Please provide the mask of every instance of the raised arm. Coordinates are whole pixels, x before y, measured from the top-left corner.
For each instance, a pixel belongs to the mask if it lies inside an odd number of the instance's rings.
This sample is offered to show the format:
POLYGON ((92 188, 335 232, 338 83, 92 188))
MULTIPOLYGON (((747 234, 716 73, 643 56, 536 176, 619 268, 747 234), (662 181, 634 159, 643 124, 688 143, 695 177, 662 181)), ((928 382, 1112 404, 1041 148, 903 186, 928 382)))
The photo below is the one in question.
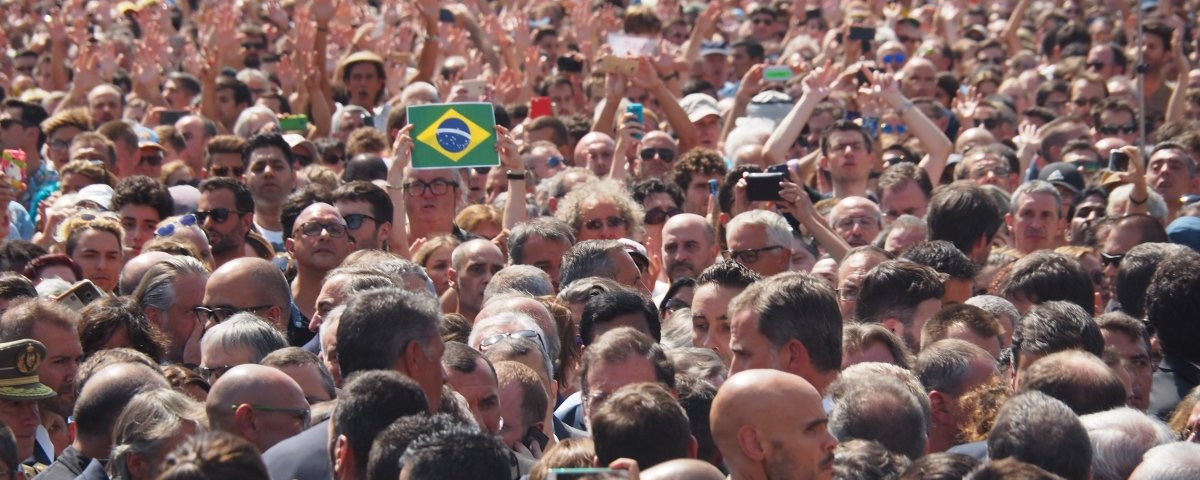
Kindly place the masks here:
POLYGON ((765 66, 762 64, 757 64, 748 69, 746 73, 741 80, 735 98, 733 106, 722 128, 720 139, 723 143, 736 124, 737 119, 745 115, 748 105, 753 97, 762 87, 762 76, 765 66))
POLYGON ((502 126, 496 125, 497 139, 497 150, 500 156, 501 163, 499 167, 507 170, 508 199, 505 204, 502 223, 503 229, 511 231, 514 226, 528 219, 528 211, 526 207, 527 181, 527 171, 518 153, 518 148, 511 135, 510 131, 502 126))
POLYGON ((851 247, 844 239, 830 228, 811 202, 806 191, 797 184, 785 181, 780 183, 781 187, 780 194, 784 201, 779 203, 784 206, 786 211, 792 214, 817 242, 827 252, 838 262, 842 260, 851 247))
POLYGON ((1177 83, 1170 99, 1166 110, 1165 121, 1170 122, 1183 120, 1186 108, 1186 102, 1189 79, 1190 64, 1182 46, 1183 42, 1182 29, 1176 27, 1172 40, 1172 52, 1177 71, 1177 83))
POLYGON ((678 142, 679 152, 686 152, 698 145, 698 134, 694 125, 688 117, 687 113, 680 104, 679 99, 675 97, 667 86, 658 75, 650 59, 642 56, 638 61, 638 70, 631 81, 636 86, 640 87, 649 92, 654 96, 667 122, 673 131, 678 142))
POLYGON ((790 147, 797 139, 818 105, 830 95, 836 75, 831 63, 827 62, 824 66, 816 69, 808 74, 803 81, 804 92, 800 99, 771 134, 764 146, 764 160, 770 164, 781 163, 787 160, 786 155, 790 147))
POLYGON ((390 251, 408 259, 412 258, 408 239, 406 211, 406 196, 404 171, 411 162, 413 143, 410 133, 413 127, 411 123, 398 131, 392 146, 392 162, 388 170, 387 179, 387 192, 391 200, 393 209, 393 218, 392 227, 388 243, 390 251))
POLYGON ((1026 13, 1031 5, 1032 0, 1019 0, 1012 12, 1007 22, 1001 36, 1006 45, 1007 51, 1010 55, 1014 55, 1021 50, 1022 47, 1018 33, 1026 13))
POLYGON ((953 144, 940 128, 936 125, 899 90, 897 82, 891 74, 879 72, 871 72, 864 67, 863 70, 871 84, 866 93, 876 96, 900 113, 905 124, 918 140, 928 155, 919 163, 927 172, 931 179, 940 179, 948 158, 953 151, 953 144))

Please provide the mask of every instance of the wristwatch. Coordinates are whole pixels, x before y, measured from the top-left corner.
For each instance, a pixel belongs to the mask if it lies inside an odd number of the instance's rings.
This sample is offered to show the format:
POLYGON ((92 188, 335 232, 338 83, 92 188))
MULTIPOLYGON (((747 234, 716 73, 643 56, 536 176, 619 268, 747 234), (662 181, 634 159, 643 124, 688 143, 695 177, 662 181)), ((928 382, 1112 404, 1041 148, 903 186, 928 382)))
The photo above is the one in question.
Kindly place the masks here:
POLYGON ((522 171, 507 170, 506 175, 508 180, 526 180, 526 172, 522 171))

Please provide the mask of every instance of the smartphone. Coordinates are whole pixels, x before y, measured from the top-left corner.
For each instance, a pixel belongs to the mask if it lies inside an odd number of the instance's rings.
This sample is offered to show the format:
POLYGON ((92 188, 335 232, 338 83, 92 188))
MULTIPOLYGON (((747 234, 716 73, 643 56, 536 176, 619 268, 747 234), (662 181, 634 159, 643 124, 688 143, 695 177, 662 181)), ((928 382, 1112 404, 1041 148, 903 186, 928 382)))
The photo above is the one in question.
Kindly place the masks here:
POLYGON ((173 125, 181 118, 189 114, 189 112, 185 110, 168 110, 161 113, 159 117, 159 121, 158 125, 173 125))
POLYGON ((850 26, 849 38, 853 40, 872 41, 875 37, 876 29, 872 27, 866 27, 850 26))
POLYGON ((793 73, 791 68, 785 65, 767 66, 763 71, 763 80, 770 82, 786 82, 792 78, 793 73))
POLYGON ((479 79, 473 79, 469 80, 463 80, 458 84, 463 87, 469 100, 473 102, 478 101, 484 97, 486 93, 485 89, 487 81, 479 79))
POLYGON ((540 430, 535 427, 531 426, 527 429, 526 435, 522 438, 522 443, 531 449, 532 445, 536 442, 542 451, 545 451, 549 438, 540 430))
MULTIPOLYGON (((640 103, 629 103, 626 108, 626 112, 634 115, 638 123, 644 125, 644 116, 643 105, 640 103)), ((642 134, 634 134, 633 137, 640 140, 642 138, 642 134)))
POLYGON ((1128 168, 1129 156, 1123 152, 1114 149, 1110 153, 1107 167, 1109 171, 1118 172, 1124 171, 1128 168))
POLYGON ((710 195, 714 197, 718 195, 720 184, 717 179, 710 179, 708 182, 708 187, 710 195))
POLYGON ((816 20, 822 18, 822 12, 820 8, 811 8, 805 11, 805 17, 806 21, 816 20))
POLYGON ((281 130, 289 132, 307 132, 308 126, 308 117, 304 114, 292 114, 281 118, 279 122, 281 130))
POLYGON ((552 107, 552 103, 549 97, 543 97, 535 97, 531 100, 528 118, 531 120, 544 116, 553 115, 552 107))
POLYGON ((780 183, 785 180, 784 174, 777 172, 766 172, 762 173, 750 173, 746 176, 747 184, 747 199, 751 201, 777 201, 782 200, 780 193, 781 188, 780 183))
POLYGON ((79 311, 91 302, 106 296, 96 285, 89 280, 85 279, 77 282, 68 290, 59 295, 55 300, 73 310, 79 311))
POLYGON ((768 173, 778 173, 782 175, 785 180, 790 181, 790 172, 788 166, 786 162, 782 163, 771 165, 765 170, 768 173))
POLYGON ((610 55, 601 58, 597 64, 596 71, 600 73, 620 73, 630 77, 636 72, 638 64, 636 59, 628 58, 623 58, 610 55))
POLYGON ((449 9, 443 8, 439 10, 439 21, 445 23, 455 23, 455 18, 453 13, 449 9))
POLYGON ((559 72, 568 73, 582 73, 583 69, 583 62, 570 56, 559 56, 556 61, 557 68, 559 72))
POLYGON ((601 467, 595 468, 549 468, 548 480, 590 480, 613 479, 629 479, 627 471, 601 467))

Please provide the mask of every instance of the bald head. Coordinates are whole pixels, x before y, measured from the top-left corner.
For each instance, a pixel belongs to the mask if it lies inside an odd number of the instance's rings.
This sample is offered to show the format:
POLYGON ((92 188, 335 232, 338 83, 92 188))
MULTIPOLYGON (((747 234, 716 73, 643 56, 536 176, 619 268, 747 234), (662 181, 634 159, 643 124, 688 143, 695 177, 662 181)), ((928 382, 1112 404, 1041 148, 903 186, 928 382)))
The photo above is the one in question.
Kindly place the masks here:
POLYGON ((726 477, 719 469, 705 461, 693 459, 674 459, 656 465, 642 472, 639 477, 643 480, 722 480, 726 477))
POLYGON ((881 212, 877 204, 863 197, 851 196, 841 200, 829 211, 829 221, 837 233, 853 247, 869 245, 882 230, 882 217, 881 212))
POLYGON ((129 260, 122 269, 118 285, 118 293, 121 295, 130 295, 136 288, 146 273, 154 264, 169 259, 172 255, 168 253, 159 251, 152 251, 143 253, 129 260))
POLYGON ((161 373, 142 364, 134 363, 116 363, 103 368, 90 376, 80 391, 73 413, 77 426, 77 434, 86 454, 90 456, 104 458, 111 442, 111 433, 116 420, 122 410, 137 393, 152 390, 171 387, 161 373))
POLYGON ((308 206, 298 215, 294 224, 298 226, 314 220, 318 220, 324 217, 336 217, 343 225, 345 222, 339 211, 333 206, 326 203, 319 202, 308 206))
POLYGON ((690 213, 682 213, 669 218, 663 227, 661 255, 668 278, 672 281, 685 277, 695 278, 715 262, 719 247, 713 229, 704 217, 690 213))
POLYGON ((960 134, 955 145, 955 151, 960 152, 964 152, 969 148, 975 146, 983 146, 995 144, 997 140, 991 132, 982 127, 974 127, 967 129, 960 134))
POLYGON ((281 332, 286 332, 287 321, 290 316, 291 293, 287 281, 278 267, 271 262, 257 257, 242 257, 227 262, 212 273, 205 288, 204 305, 211 307, 222 306, 248 310, 252 307, 267 305, 274 308, 257 309, 253 312, 267 319, 281 332))
POLYGON ((206 399, 206 409, 211 428, 226 431, 243 437, 264 451, 278 441, 296 434, 303 429, 304 424, 277 410, 282 409, 308 410, 308 404, 301 387, 289 376, 279 369, 255 364, 243 364, 232 368, 215 382, 206 399), (257 417, 251 426, 250 417, 257 417))

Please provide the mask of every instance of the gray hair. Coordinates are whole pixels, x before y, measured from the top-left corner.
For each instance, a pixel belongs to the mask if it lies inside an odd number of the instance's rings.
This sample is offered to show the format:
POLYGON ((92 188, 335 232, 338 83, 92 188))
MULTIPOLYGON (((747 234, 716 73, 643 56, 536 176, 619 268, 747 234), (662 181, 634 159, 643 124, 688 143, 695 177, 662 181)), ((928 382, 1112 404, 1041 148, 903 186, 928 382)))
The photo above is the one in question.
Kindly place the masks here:
POLYGON ((662 323, 661 330, 661 342, 666 349, 684 348, 693 346, 692 335, 692 313, 690 308, 682 308, 675 311, 662 323))
POLYGON ((1013 369, 1019 368, 1021 353, 1030 353, 1044 355, 1070 349, 1081 349, 1099 357, 1103 355, 1104 341, 1098 326, 1089 314, 1079 305, 1064 301, 1050 301, 1036 305, 1027 312, 1014 327, 1013 336, 1013 369))
MULTIPOLYGON (((422 266, 408 259, 396 257, 364 264, 356 265, 359 269, 391 276, 398 278, 404 283, 396 286, 408 290, 406 282, 410 280, 415 280, 425 285, 425 291, 416 293, 429 293, 436 297, 436 289, 431 279, 422 266)), ((338 267, 335 271, 342 269, 338 267)))
POLYGON ((624 249, 622 244, 614 240, 589 240, 575 244, 564 255, 560 273, 560 289, 568 287, 576 280, 588 277, 595 277, 614 278, 617 273, 617 266, 610 258, 610 252, 624 249))
POLYGON ((926 346, 918 356, 914 370, 916 375, 926 392, 931 392, 935 390, 954 396, 963 394, 963 384, 967 379, 970 373, 970 363, 976 358, 985 358, 994 360, 988 352, 973 344, 962 340, 954 339, 943 339, 926 346))
MULTIPOLYGON (((901 229, 910 230, 919 230, 926 233, 924 236, 927 240, 929 236, 928 231, 929 231, 927 222, 922 218, 907 214, 904 214, 888 224, 884 228, 872 243, 876 247, 883 249, 889 236, 893 230, 901 229)), ((830 215, 834 212, 831 210, 830 215)))
POLYGON ((271 352, 288 346, 286 338, 267 321, 261 317, 249 312, 241 312, 207 330, 201 339, 202 347, 211 345, 215 342, 227 351, 231 348, 243 347, 249 349, 252 363, 257 363, 271 352))
POLYGON ((248 138, 254 136, 257 132, 250 131, 250 123, 255 116, 267 116, 278 128, 279 122, 276 113, 265 106, 257 105, 243 110, 239 115, 235 123, 233 133, 243 138, 248 138))
POLYGON ((208 269, 199 260, 192 257, 176 255, 155 264, 149 268, 131 295, 142 308, 153 307, 166 312, 176 301, 177 296, 174 287, 175 282, 179 277, 189 275, 198 275, 207 279, 210 273, 208 269))
POLYGON ((744 226, 760 226, 765 228, 769 246, 781 246, 790 250, 792 243, 792 234, 791 229, 786 220, 780 215, 772 211, 756 209, 741 213, 734 217, 726 226, 727 238, 730 233, 744 226))
POLYGON ((596 276, 582 278, 573 282, 569 285, 563 284, 563 288, 559 291, 558 296, 559 299, 569 303, 586 303, 591 297, 599 294, 627 290, 624 286, 609 278, 596 276))
POLYGON ((912 459, 920 458, 924 453, 928 429, 927 418, 917 397, 899 381, 889 377, 862 378, 835 397, 829 419, 829 430, 838 440, 844 442, 854 438, 877 441, 890 451, 905 455, 912 459))
POLYGON ((185 424, 191 423, 199 430, 204 430, 206 425, 204 405, 173 389, 158 389, 140 393, 133 397, 117 419, 113 432, 113 447, 107 467, 108 473, 113 480, 127 480, 131 478, 126 461, 129 455, 138 454, 152 459, 164 456, 168 452, 162 451, 167 441, 177 434, 185 424))
POLYGON ((579 232, 583 227, 584 205, 603 199, 611 201, 613 206, 624 220, 629 237, 636 238, 643 229, 644 209, 639 203, 635 202, 622 183, 609 179, 602 179, 584 184, 567 193, 559 203, 555 213, 555 217, 567 223, 575 232, 579 232))
MULTIPOLYGON (((1126 184, 1117 187, 1109 194, 1105 210, 1107 217, 1114 218, 1122 216, 1122 212, 1118 211, 1117 206, 1126 202, 1126 213, 1128 209, 1128 202, 1133 188, 1133 184, 1126 184)), ((1163 197, 1152 189, 1147 189, 1148 199, 1146 205, 1147 213, 1164 224, 1167 224, 1168 210, 1166 203, 1163 197)))
POLYGON ((724 381, 729 375, 728 368, 718 354, 713 349, 687 346, 689 347, 673 348, 666 351, 667 356, 671 361, 678 375, 689 375, 716 384, 716 380, 724 381))
POLYGON ((873 379, 884 378, 893 379, 909 393, 913 395, 921 408, 926 427, 931 424, 931 405, 923 386, 913 372, 893 364, 877 362, 862 362, 846 368, 839 374, 838 378, 829 388, 829 394, 835 400, 861 384, 865 384, 873 379))
POLYGON ((1062 203, 1062 198, 1056 187, 1049 182, 1042 180, 1032 180, 1022 184, 1012 193, 1010 201, 1010 212, 1015 215, 1019 207, 1021 195, 1046 194, 1050 195, 1054 198, 1056 206, 1056 213, 1061 211, 1062 203))
POLYGON ((994 317, 998 318, 1003 317, 1009 319, 1010 323, 1015 326, 1020 319, 1021 315, 1015 306, 1008 300, 1002 297, 991 295, 977 295, 966 300, 964 304, 975 306, 989 313, 994 317))
POLYGON ((486 338, 485 334, 489 335, 512 332, 520 330, 530 330, 536 332, 540 335, 542 348, 546 351, 546 334, 538 324, 536 320, 527 314, 516 312, 504 312, 487 318, 479 320, 473 325, 468 340, 468 346, 478 349, 482 340, 486 338))
POLYGON ((332 116, 331 129, 332 132, 336 132, 340 131, 341 124, 343 115, 346 113, 351 112, 357 113, 364 117, 371 115, 364 107, 356 105, 343 105, 335 110, 332 116))
POLYGON ((532 237, 537 236, 552 241, 565 243, 569 245, 574 245, 576 241, 572 228, 561 220, 553 217, 537 217, 518 224, 511 231, 508 237, 508 245, 509 261, 511 265, 523 264, 525 259, 525 245, 532 237))
POLYGON ((1200 478, 1200 444, 1185 442, 1173 442, 1154 447, 1145 453, 1141 463, 1128 480, 1180 480, 1200 478))
POLYGON ((554 294, 554 287, 548 274, 539 268, 529 265, 509 265, 498 271, 485 288, 483 296, 485 303, 490 299, 503 295, 515 294, 536 297, 554 294))
POLYGON ((724 145, 724 158, 734 158, 737 151, 742 147, 748 145, 762 146, 770 136, 775 127, 775 122, 767 118, 743 117, 738 119, 735 127, 727 135, 724 145))
POLYGON ((1092 460, 1092 474, 1094 480, 1126 480, 1142 460, 1144 454, 1153 447, 1175 441, 1173 433, 1162 421, 1128 407, 1123 407, 1081 416, 1080 420, 1088 432, 1094 452, 1092 460))
POLYGON ((548 375, 548 380, 553 382, 554 376, 554 370, 553 363, 549 354, 546 349, 539 343, 530 339, 522 337, 513 336, 507 338, 496 344, 489 347, 485 355, 488 360, 494 362, 504 360, 508 360, 525 355, 532 351, 536 350, 543 361, 544 366, 548 375))

